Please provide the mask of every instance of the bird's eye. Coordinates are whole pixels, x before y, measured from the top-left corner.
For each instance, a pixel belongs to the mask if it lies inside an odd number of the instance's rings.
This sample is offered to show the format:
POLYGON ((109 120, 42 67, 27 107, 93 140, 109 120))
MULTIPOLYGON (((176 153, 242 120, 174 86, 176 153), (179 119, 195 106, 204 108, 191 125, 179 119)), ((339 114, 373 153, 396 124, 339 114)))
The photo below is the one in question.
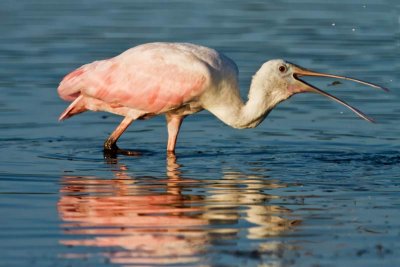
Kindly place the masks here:
POLYGON ((287 69, 286 66, 282 65, 280 66, 279 67, 279 71, 282 73, 286 72, 287 69))

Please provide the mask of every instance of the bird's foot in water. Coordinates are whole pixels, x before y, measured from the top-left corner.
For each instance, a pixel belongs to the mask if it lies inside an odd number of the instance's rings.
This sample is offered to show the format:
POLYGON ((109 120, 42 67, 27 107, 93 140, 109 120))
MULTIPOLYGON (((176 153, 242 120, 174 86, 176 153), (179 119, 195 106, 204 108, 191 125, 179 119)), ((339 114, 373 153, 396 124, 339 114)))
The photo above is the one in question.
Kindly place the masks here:
POLYGON ((119 155, 134 156, 141 156, 142 154, 142 153, 138 151, 128 150, 122 149, 117 146, 116 143, 111 143, 105 142, 103 151, 105 159, 106 158, 116 158, 119 153, 119 155))

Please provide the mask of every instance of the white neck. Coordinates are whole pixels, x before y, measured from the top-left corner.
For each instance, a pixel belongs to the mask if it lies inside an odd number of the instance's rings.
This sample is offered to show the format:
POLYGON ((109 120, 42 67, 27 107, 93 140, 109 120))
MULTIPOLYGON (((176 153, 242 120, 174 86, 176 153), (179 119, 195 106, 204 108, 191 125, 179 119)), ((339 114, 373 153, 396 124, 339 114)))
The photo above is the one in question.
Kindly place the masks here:
POLYGON ((273 108, 280 102, 284 100, 277 90, 273 90, 270 85, 271 83, 266 79, 265 75, 261 75, 258 71, 253 78, 249 91, 248 100, 245 104, 239 94, 239 88, 225 88, 220 91, 222 91, 220 95, 213 104, 213 105, 207 108, 209 111, 215 115, 226 124, 235 128, 253 128, 259 125, 266 117, 273 108))

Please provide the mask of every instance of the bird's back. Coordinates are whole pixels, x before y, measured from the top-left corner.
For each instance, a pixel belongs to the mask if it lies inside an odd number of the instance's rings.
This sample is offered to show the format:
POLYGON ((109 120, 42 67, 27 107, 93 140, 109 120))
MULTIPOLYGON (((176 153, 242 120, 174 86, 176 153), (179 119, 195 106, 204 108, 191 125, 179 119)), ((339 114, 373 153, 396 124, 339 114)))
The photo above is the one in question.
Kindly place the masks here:
POLYGON ((83 66, 66 76, 60 84, 58 90, 61 98, 72 101, 80 95, 100 100, 111 105, 122 106, 150 113, 161 113, 173 109, 200 97, 211 85, 215 85, 215 81, 223 76, 235 79, 237 75, 237 68, 232 60, 212 49, 196 45, 183 43, 149 43, 132 48, 113 58, 94 62, 83 66))

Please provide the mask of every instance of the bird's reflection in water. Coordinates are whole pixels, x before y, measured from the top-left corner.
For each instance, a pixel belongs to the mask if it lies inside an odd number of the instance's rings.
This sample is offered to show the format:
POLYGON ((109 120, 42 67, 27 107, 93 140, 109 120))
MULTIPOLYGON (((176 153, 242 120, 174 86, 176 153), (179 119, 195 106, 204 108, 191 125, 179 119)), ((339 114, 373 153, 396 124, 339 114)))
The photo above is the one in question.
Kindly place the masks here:
MULTIPOLYGON (((123 265, 132 264, 150 265, 206 263, 211 258, 206 255, 218 253, 216 246, 221 246, 221 242, 239 242, 239 233, 245 231, 245 239, 266 239, 257 245, 261 253, 267 249, 270 256, 281 244, 268 241, 268 236, 278 236, 291 230, 297 221, 290 217, 290 209, 269 204, 269 200, 279 198, 266 193, 269 189, 287 186, 255 175, 247 175, 232 171, 223 172, 222 178, 214 180, 207 179, 203 180, 184 177, 174 156, 168 156, 166 177, 134 177, 125 165, 116 160, 109 166, 113 168, 113 179, 86 176, 62 176, 59 205, 58 211, 63 223, 62 227, 66 238, 59 242, 70 247, 89 247, 106 248, 102 254, 110 262, 123 265), (238 226, 240 221, 248 223, 249 227, 238 226)), ((68 258, 80 256, 75 254, 62 255, 68 258)), ((227 253, 222 248, 220 252, 227 253)))

